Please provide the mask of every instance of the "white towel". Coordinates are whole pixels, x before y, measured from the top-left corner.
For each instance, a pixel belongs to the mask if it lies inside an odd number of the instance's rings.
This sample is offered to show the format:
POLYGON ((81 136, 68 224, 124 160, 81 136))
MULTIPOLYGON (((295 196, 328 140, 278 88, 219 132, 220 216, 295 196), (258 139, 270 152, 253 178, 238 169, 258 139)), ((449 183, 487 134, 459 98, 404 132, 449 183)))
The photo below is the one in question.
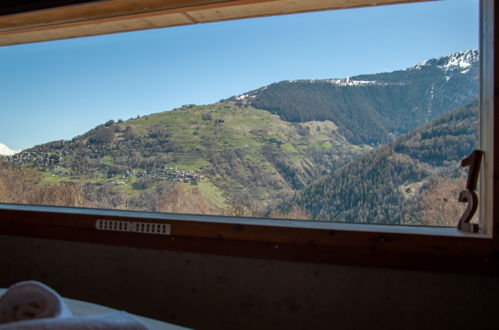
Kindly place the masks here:
POLYGON ((0 325, 0 330, 148 330, 148 327, 140 320, 125 312, 116 312, 112 313, 87 316, 83 316, 63 318, 49 318, 32 320, 15 322, 0 325))
POLYGON ((118 330, 147 330, 148 328, 142 321, 125 312, 116 312, 105 314, 86 316, 73 316, 61 297, 52 289, 39 282, 33 281, 27 281, 18 283, 10 287, 0 298, 0 330, 118 330))
POLYGON ((39 282, 33 281, 25 281, 12 285, 0 298, 0 324, 18 321, 47 318, 65 318, 73 316, 60 296, 52 289, 39 282))

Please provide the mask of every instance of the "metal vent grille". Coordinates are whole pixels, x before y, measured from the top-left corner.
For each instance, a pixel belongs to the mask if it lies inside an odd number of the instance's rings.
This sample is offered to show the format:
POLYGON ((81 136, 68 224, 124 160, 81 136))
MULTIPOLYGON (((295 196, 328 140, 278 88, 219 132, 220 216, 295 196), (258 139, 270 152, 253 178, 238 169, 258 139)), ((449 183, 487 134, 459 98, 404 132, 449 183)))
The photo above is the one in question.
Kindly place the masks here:
POLYGON ((129 232, 164 235, 171 235, 171 225, 169 224, 156 223, 142 222, 137 222, 114 220, 108 220, 98 219, 95 224, 95 228, 98 230, 129 232))

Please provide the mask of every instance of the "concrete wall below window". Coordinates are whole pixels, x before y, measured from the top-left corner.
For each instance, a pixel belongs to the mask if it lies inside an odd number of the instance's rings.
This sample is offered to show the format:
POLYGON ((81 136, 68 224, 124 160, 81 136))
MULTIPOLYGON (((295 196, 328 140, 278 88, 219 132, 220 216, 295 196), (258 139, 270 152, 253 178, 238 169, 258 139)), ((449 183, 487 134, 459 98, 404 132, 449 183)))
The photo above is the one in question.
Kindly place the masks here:
POLYGON ((9 236, 0 236, 0 287, 6 287, 18 281, 32 279, 44 282, 64 296, 105 305, 138 314, 194 328, 207 329, 499 329, 499 278, 491 277, 367 268, 240 258, 119 247, 9 236))

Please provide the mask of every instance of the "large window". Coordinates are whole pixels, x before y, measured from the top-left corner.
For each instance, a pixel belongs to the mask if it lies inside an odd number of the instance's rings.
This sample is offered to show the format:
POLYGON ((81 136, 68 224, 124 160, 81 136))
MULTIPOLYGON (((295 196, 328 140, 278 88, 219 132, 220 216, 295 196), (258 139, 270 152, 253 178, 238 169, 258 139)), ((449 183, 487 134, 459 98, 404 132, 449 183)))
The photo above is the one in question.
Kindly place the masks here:
POLYGON ((473 0, 449 0, 445 1, 251 19, 0 48, 0 83, 2 87, 0 137, 0 202, 6 203, 188 214, 339 222, 441 226, 455 226, 466 205, 456 201, 466 184, 466 174, 459 161, 479 146, 478 129, 480 63, 478 2, 473 0))

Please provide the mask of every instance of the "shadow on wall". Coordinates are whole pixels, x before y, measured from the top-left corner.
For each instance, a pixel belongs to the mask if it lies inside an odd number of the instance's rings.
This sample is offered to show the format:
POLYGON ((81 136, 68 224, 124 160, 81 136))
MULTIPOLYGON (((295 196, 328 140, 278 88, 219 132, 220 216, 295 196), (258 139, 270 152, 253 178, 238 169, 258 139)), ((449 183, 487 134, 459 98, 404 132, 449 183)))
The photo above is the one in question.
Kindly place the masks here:
POLYGON ((32 279, 44 282, 64 296, 96 303, 189 327, 207 329, 451 329, 490 329, 499 323, 499 314, 495 311, 499 303, 499 280, 491 277, 352 267, 216 256, 109 246, 8 236, 0 236, 0 264, 5 265, 0 273, 0 287, 6 287, 18 281, 32 279))

